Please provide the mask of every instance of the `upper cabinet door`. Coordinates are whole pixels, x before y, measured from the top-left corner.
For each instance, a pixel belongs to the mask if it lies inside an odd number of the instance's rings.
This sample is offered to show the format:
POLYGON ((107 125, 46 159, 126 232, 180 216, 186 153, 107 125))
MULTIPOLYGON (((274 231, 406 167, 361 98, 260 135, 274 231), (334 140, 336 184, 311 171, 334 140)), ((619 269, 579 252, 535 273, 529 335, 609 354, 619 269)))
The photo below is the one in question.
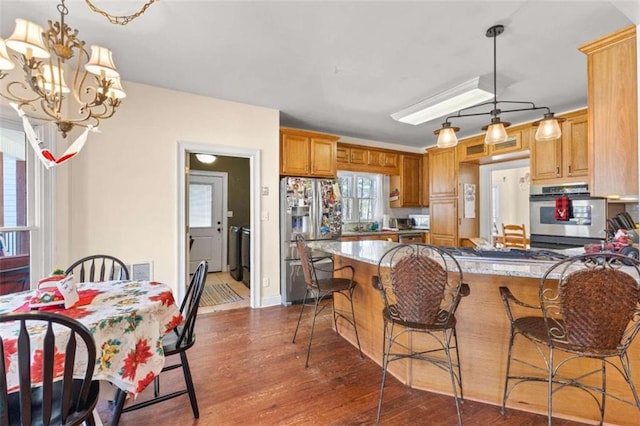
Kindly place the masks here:
POLYGON ((638 127, 637 86, 638 78, 637 69, 636 26, 632 25, 580 47, 581 51, 587 55, 589 126, 589 157, 592 167, 590 171, 591 176, 590 193, 595 196, 638 196, 638 127))
MULTIPOLYGON (((280 156, 281 165, 280 174, 284 176, 321 177, 336 178, 338 150, 337 152, 337 141, 338 137, 334 136, 295 129, 283 128, 279 131, 281 135, 280 156)), ((343 157, 351 153, 342 149, 341 153, 343 157)))
POLYGON ((311 160, 311 174, 315 176, 328 177, 336 177, 336 141, 316 138, 311 138, 310 142, 311 160))
POLYGON ((310 172, 309 167, 310 163, 309 138, 304 136, 292 134, 282 134, 281 141, 281 174, 295 176, 307 176, 310 172))
POLYGON ((531 176, 532 180, 540 180, 557 178, 561 176, 562 158, 562 139, 560 138, 548 141, 536 141, 534 136, 537 129, 533 128, 530 132, 531 168, 531 176))
POLYGON ((563 149, 563 161, 564 175, 568 177, 580 177, 589 175, 588 148, 588 124, 587 113, 573 119, 570 119, 563 123, 562 129, 563 149))
POLYGON ((437 148, 429 151, 429 163, 428 167, 429 171, 430 196, 432 199, 438 197, 455 197, 457 194, 457 164, 456 147, 441 149, 437 148))

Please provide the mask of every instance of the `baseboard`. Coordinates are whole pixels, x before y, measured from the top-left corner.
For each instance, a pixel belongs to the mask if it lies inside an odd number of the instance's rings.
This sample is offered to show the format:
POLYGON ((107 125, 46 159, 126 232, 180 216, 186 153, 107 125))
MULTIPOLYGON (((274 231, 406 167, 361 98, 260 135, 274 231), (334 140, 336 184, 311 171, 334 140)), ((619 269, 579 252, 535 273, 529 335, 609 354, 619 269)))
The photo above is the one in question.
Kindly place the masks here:
POLYGON ((271 296, 262 298, 260 307, 265 307, 276 306, 281 304, 281 298, 280 294, 275 296, 271 296))

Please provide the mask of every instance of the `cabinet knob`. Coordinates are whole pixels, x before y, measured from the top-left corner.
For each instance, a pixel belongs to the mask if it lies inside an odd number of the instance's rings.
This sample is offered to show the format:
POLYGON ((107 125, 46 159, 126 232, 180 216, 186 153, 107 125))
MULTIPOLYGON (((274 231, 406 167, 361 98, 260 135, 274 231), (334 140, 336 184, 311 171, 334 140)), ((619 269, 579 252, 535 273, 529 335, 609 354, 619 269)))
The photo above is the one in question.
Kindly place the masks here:
POLYGON ((558 177, 560 174, 560 167, 557 167, 557 170, 556 173, 558 177))
POLYGON ((568 167, 568 173, 570 176, 572 172, 572 168, 570 164, 568 167))

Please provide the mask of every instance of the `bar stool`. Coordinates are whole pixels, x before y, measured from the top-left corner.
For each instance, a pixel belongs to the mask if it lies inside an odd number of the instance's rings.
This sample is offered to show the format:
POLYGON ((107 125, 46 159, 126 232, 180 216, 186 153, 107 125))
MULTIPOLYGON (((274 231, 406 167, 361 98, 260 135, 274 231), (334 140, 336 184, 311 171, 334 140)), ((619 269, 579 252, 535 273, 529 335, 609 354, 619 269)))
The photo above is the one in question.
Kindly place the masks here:
POLYGON ((382 314, 384 322, 382 379, 376 421, 378 425, 380 421, 384 389, 388 364, 393 361, 409 358, 428 362, 449 373, 459 424, 463 424, 459 403, 463 399, 462 380, 457 338, 455 313, 461 298, 468 295, 470 291, 469 286, 463 283, 463 274, 459 264, 453 256, 433 246, 422 244, 402 244, 387 251, 378 263, 378 280, 373 285, 380 292, 384 305, 382 314), (429 341, 433 341, 435 349, 415 351, 412 346, 413 335, 418 333, 430 337, 429 341))
POLYGON ((640 328, 640 261, 608 252, 576 256, 556 263, 545 272, 539 284, 539 305, 535 306, 516 299, 507 287, 500 287, 500 292, 510 323, 510 336, 501 413, 505 413, 506 401, 517 386, 529 382, 547 382, 548 424, 552 423, 553 397, 557 392, 567 387, 578 388, 588 393, 597 404, 600 412, 600 425, 604 422, 606 397, 610 397, 634 405, 640 409, 640 400, 632 379, 631 368, 627 351, 640 328), (633 400, 619 392, 611 393, 606 382, 607 366, 620 373, 629 386, 633 400), (599 361, 599 367, 576 373, 577 362, 581 357, 599 361), (527 340, 531 345, 524 347, 525 351, 516 357, 513 350, 515 338, 521 336, 523 345, 527 340), (531 353, 540 355, 539 364, 531 353), (515 317, 516 312, 532 313, 515 317), (511 370, 517 364, 516 374, 511 370))
POLYGON ((358 335, 353 302, 353 293, 357 283, 353 280, 355 271, 353 267, 348 266, 332 269, 330 272, 334 273, 341 270, 349 271, 350 278, 333 277, 325 279, 318 279, 316 270, 323 270, 315 265, 315 261, 312 257, 308 246, 303 236, 297 233, 296 242, 298 251, 304 274, 306 285, 306 290, 292 342, 295 343, 295 341, 306 302, 308 297, 312 297, 314 301, 314 311, 305 364, 305 367, 308 367, 311 346, 312 342, 316 319, 319 314, 325 308, 320 303, 326 298, 332 296, 331 307, 332 305, 334 327, 337 334, 337 319, 342 318, 353 326, 357 344, 361 359, 363 356, 358 335), (350 313, 336 310, 335 305, 335 297, 339 295, 347 299, 350 305, 350 313))

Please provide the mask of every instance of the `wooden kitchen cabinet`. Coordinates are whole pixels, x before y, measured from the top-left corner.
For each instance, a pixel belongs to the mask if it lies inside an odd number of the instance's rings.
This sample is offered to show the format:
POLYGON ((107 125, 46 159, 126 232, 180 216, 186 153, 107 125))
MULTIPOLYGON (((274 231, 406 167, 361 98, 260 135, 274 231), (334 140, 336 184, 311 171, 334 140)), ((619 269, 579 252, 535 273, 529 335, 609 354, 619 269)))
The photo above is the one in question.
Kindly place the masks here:
POLYGON ((458 165, 456 151, 456 147, 451 148, 437 148, 429 150, 429 162, 428 167, 429 171, 430 199, 430 205, 434 198, 448 197, 453 197, 457 196, 457 169, 458 165))
POLYGON ((404 154, 400 156, 399 170, 400 168, 400 175, 391 176, 390 183, 390 187, 391 191, 398 190, 399 194, 398 198, 390 202, 390 207, 421 207, 421 187, 422 165, 422 155, 410 155, 404 154))
POLYGON ((424 153, 422 159, 422 165, 421 188, 421 205, 427 207, 429 206, 429 200, 430 196, 429 187, 429 160, 428 153, 424 153))
POLYGON ((402 152, 341 143, 337 144, 338 158, 337 164, 339 170, 368 172, 373 173, 379 173, 387 175, 397 175, 400 173, 399 168, 399 159, 402 154, 402 152))
POLYGON ((531 178, 534 183, 564 183, 589 180, 588 150, 588 118, 587 109, 560 116, 567 119, 562 125, 562 134, 561 138, 549 141, 535 141, 536 127, 530 129, 531 171, 531 178))
POLYGON ((458 206, 457 199, 438 199, 431 198, 430 203, 430 240, 432 245, 439 246, 457 247, 458 243, 458 206))
POLYGON ((335 178, 337 170, 337 141, 340 137, 294 129, 282 128, 280 132, 281 137, 280 152, 281 167, 280 174, 284 176, 302 176, 335 178))
POLYGON ((460 142, 457 146, 458 153, 457 153, 459 161, 463 162, 466 161, 478 159, 485 157, 489 155, 489 146, 484 143, 484 135, 480 135, 465 140, 460 142))
POLYGON ((507 129, 508 139, 504 142, 499 143, 495 144, 489 146, 489 156, 497 155, 521 151, 527 148, 523 135, 523 131, 521 129, 512 129, 507 129))
POLYGON ((343 236, 339 239, 342 241, 360 241, 379 240, 395 242, 398 242, 399 238, 399 234, 389 233, 377 233, 373 232, 365 234, 357 235, 351 235, 343 236))
POLYGON ((391 170, 395 170, 399 168, 399 158, 400 156, 396 153, 374 150, 376 149, 370 149, 369 152, 368 162, 367 164, 374 167, 380 167, 385 168, 391 170))
POLYGON ((590 193, 595 196, 638 196, 638 142, 637 67, 636 26, 632 25, 579 47, 581 51, 587 55, 588 109, 588 157, 590 172, 590 193))

